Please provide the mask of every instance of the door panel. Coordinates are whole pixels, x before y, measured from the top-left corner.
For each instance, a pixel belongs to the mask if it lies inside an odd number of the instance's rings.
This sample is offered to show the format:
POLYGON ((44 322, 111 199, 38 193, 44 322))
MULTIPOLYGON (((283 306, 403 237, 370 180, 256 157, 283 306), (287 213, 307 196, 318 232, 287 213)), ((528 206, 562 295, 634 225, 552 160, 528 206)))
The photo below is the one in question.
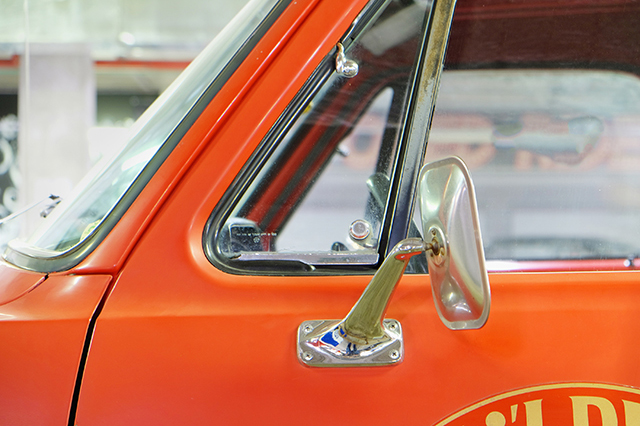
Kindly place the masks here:
POLYGON ((29 280, 37 284, 20 297, 0 305, 0 338, 2 342, 3 360, 0 366, 0 380, 2 384, 0 396, 0 423, 10 425, 56 425, 67 424, 80 361, 90 320, 110 280, 110 276, 52 276, 45 278, 40 275, 14 269, 3 263, 0 267, 2 278, 2 286, 7 287, 19 282, 29 280))
MULTIPOLYGON (((140 423, 145 424, 206 424, 215 419, 223 423, 291 423, 302 419, 309 424, 325 424, 329 414, 348 422, 431 424, 466 406, 496 394, 532 385, 560 382, 598 382, 640 386, 634 348, 640 333, 637 317, 638 277, 636 273, 492 275, 493 305, 488 323, 482 330, 453 332, 442 325, 432 303, 428 281, 424 276, 404 277, 393 296, 387 315, 400 321, 404 330, 405 359, 399 366, 376 368, 312 369, 298 363, 295 342, 298 324, 307 319, 338 319, 346 314, 368 281, 368 277, 313 278, 275 277, 238 277, 212 271, 202 258, 193 269, 176 267, 169 259, 150 270, 144 266, 156 261, 162 250, 180 252, 179 258, 189 257, 193 251, 174 233, 161 232, 158 227, 141 245, 131 261, 131 269, 122 275, 98 322, 83 384, 78 415, 79 423, 106 424, 140 423), (339 405, 327 415, 325 404, 339 405), (365 409, 383 404, 390 410, 365 409), (607 281, 605 302, 601 282, 607 281), (365 407, 351 410, 340 407, 365 407)), ((174 205, 173 218, 169 211, 162 219, 177 219, 181 210, 174 205)))

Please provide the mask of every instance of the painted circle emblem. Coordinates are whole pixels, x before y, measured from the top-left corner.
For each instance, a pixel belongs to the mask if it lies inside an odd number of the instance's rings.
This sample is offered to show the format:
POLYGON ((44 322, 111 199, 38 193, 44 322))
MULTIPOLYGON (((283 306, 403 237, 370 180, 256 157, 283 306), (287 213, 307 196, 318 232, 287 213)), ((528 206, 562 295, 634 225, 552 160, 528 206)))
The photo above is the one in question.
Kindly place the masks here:
POLYGON ((526 388, 513 391, 492 397, 472 405, 440 421, 436 426, 543 426, 570 425, 577 426, 640 426, 640 390, 624 386, 590 383, 559 383, 526 388))

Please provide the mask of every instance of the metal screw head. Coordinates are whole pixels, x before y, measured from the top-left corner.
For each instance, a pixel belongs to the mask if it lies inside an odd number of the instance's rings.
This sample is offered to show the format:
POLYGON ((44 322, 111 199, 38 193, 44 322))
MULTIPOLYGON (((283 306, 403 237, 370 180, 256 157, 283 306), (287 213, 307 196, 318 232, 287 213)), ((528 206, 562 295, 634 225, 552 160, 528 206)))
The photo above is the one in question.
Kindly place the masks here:
POLYGON ((306 324, 303 328, 303 332, 306 334, 307 334, 313 331, 314 327, 311 325, 310 324, 306 324))
POLYGON ((396 360, 400 358, 400 353, 398 350, 394 349, 389 352, 389 356, 392 360, 396 360))
POLYGON ((624 262, 624 266, 628 268, 635 268, 636 264, 635 263, 635 255, 630 255, 624 262))
POLYGON ((352 239, 357 241, 361 241, 366 239, 370 236, 371 232, 371 225, 366 221, 362 219, 358 219, 353 222, 350 226, 349 230, 349 234, 352 239))
POLYGON ((447 244, 444 233, 440 228, 434 226, 430 228, 430 232, 433 236, 431 243, 431 251, 428 252, 428 257, 431 263, 436 266, 442 266, 445 262, 448 255, 447 250, 447 244))
POLYGON ((314 355, 308 352, 304 352, 302 355, 303 360, 307 362, 311 361, 313 359, 314 355))
POLYGON ((397 323, 393 322, 389 323, 388 326, 389 330, 395 331, 396 330, 398 326, 397 323))

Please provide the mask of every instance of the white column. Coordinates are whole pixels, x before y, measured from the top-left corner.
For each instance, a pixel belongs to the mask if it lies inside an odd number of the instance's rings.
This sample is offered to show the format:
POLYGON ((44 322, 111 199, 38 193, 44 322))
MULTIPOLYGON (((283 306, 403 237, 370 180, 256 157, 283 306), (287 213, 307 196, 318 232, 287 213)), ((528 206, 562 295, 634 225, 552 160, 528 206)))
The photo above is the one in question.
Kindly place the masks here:
MULTIPOLYGON (((18 100, 19 118, 18 156, 22 180, 19 186, 20 205, 24 206, 53 194, 65 196, 76 185, 89 168, 88 131, 95 121, 96 91, 93 64, 88 46, 77 44, 31 44, 27 55, 23 55, 20 62, 20 80, 18 100)), ((26 232, 31 231, 34 225, 31 218, 37 215, 30 214, 26 232)))

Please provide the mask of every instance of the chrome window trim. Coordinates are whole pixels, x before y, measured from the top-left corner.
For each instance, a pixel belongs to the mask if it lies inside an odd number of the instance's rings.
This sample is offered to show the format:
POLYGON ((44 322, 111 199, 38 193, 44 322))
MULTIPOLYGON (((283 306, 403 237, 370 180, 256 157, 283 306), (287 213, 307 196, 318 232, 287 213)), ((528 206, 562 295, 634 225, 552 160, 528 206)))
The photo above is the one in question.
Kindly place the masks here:
MULTIPOLYGON (((274 256, 264 253, 253 255, 243 255, 233 259, 229 259, 219 252, 215 243, 222 225, 241 196, 248 182, 253 179, 275 148, 279 139, 290 129, 299 114, 328 78, 334 70, 336 49, 332 50, 310 77, 291 103, 284 111, 234 180, 207 222, 203 235, 203 248, 208 259, 212 264, 226 272, 242 275, 292 275, 303 274, 326 275, 373 274, 385 258, 389 244, 391 231, 384 232, 391 226, 400 226, 406 221, 405 229, 400 240, 405 238, 410 220, 419 170, 426 149, 417 145, 423 141, 416 137, 410 140, 410 149, 405 148, 407 144, 407 126, 413 121, 411 117, 415 108, 415 100, 418 80, 423 81, 427 71, 433 69, 433 65, 423 67, 422 59, 428 50, 438 43, 427 43, 433 27, 432 22, 434 8, 430 7, 423 24, 421 45, 418 49, 417 68, 407 89, 408 99, 403 128, 399 136, 398 151, 402 157, 396 160, 393 172, 395 185, 391 189, 391 198, 385 209, 391 209, 392 214, 385 210, 385 220, 381 234, 381 241, 378 254, 352 254, 351 262, 333 261, 325 263, 308 264, 323 258, 316 253, 312 256, 296 254, 278 253, 274 256), (266 264, 254 269, 251 265, 239 265, 232 260, 240 259, 245 260, 262 261, 266 264), (407 158, 412 158, 406 154, 416 150, 422 151, 420 160, 407 165, 407 158), (404 192, 412 192, 409 202, 398 202, 398 197, 402 192, 397 190, 399 183, 404 192), (397 206, 404 208, 401 216, 392 211, 397 206), (401 174, 396 170, 397 164, 404 164, 401 174), (270 269, 266 262, 274 262, 270 269), (409 180, 403 176, 410 176, 409 180)), ((340 40, 346 49, 362 31, 368 27, 391 0, 374 0, 367 4, 340 40)), ((441 68, 444 55, 442 50, 440 62, 441 68)), ((445 3, 451 4, 453 0, 446 0, 445 3)), ((394 238, 399 232, 392 234, 394 238)))
POLYGON ((445 54, 456 0, 434 0, 428 27, 423 42, 417 75, 417 81, 414 85, 409 103, 408 122, 404 129, 403 142, 401 146, 403 158, 398 162, 404 166, 401 172, 395 174, 395 178, 391 188, 392 200, 388 208, 392 208, 392 214, 386 216, 390 223, 386 223, 384 229, 389 230, 389 235, 383 235, 382 244, 387 247, 383 254, 386 256, 395 245, 407 237, 415 203, 417 188, 417 181, 427 148, 427 141, 436 100, 440 77, 443 67, 445 54))

